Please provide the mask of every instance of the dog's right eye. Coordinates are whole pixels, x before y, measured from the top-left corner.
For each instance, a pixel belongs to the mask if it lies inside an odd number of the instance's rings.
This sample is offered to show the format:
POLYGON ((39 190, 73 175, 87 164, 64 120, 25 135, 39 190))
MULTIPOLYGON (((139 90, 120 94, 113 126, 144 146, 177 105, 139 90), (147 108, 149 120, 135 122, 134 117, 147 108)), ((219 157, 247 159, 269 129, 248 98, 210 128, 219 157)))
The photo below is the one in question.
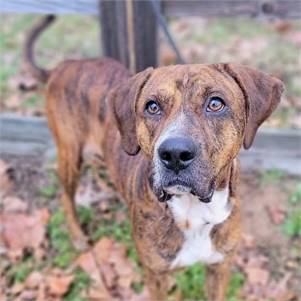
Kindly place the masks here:
POLYGON ((145 106, 145 112, 146 110, 149 114, 154 115, 159 115, 161 113, 161 109, 159 105, 156 101, 152 100, 151 100, 147 102, 145 106))

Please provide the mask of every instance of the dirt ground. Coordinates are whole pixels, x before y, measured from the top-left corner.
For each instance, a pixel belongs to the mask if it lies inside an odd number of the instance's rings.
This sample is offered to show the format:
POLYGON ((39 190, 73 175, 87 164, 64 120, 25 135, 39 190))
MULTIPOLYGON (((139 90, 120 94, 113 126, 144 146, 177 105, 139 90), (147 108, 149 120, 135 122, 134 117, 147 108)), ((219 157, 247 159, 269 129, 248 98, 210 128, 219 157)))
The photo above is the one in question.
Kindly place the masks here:
MULTIPOLYGON (((7 227, 0 249, 1 262, 0 269, 0 298, 2 285, 2 300, 78 300, 69 297, 74 295, 72 288, 76 279, 73 265, 82 254, 73 255, 73 250, 66 250, 55 245, 60 243, 52 238, 50 227, 61 211, 59 202, 60 188, 56 176, 56 164, 52 162, 46 164, 33 160, 7 159, 2 162, 2 179, 0 184, 2 195, 2 227, 7 227), (25 228, 19 234, 31 236, 38 235, 39 245, 32 245, 31 241, 23 241, 23 244, 14 242, 15 238, 20 229, 9 224, 5 218, 17 218, 21 215, 35 221, 36 212, 47 212, 47 223, 35 225, 45 231, 43 235, 31 232, 25 228), (44 281, 47 288, 44 292, 44 298, 37 299, 38 292, 43 289, 30 283, 37 273, 44 281), (65 256, 68 252, 72 254, 72 260, 55 261, 52 257, 65 256), (36 262, 24 270, 30 254, 30 259, 36 262), (46 271, 54 276, 50 280, 44 276, 46 271), (53 286, 59 285, 58 291, 53 286)), ((288 177, 277 170, 260 174, 248 173, 241 175, 240 191, 242 202, 242 211, 243 237, 233 269, 234 279, 231 283, 232 292, 229 296, 229 300, 299 300, 301 296, 300 282, 301 276, 301 247, 300 227, 293 234, 285 228, 291 221, 290 213, 301 209, 300 179, 288 177)), ((101 193, 102 179, 85 170, 77 198, 80 204, 89 207, 88 212, 78 212, 82 215, 92 215, 82 224, 90 237, 98 237, 94 241, 95 246, 100 245, 100 252, 104 252, 106 244, 105 237, 112 239, 126 249, 126 255, 118 251, 116 256, 135 263, 139 268, 139 262, 135 254, 133 243, 130 237, 126 209, 114 196, 101 193), (94 235, 101 230, 101 235, 94 235)), ((203 300, 203 271, 194 271, 198 267, 193 267, 171 281, 172 290, 169 300, 203 300), (195 274, 196 279, 191 287, 191 276, 195 274), (188 290, 197 290, 192 296, 188 290)), ((126 292, 124 287, 116 285, 122 296, 126 296, 131 300, 149 300, 146 289, 142 290, 143 282, 141 271, 137 274, 136 268, 127 268, 132 277, 126 276, 131 285, 126 292), (133 289, 134 277, 138 277, 139 294, 133 289)), ((77 291, 82 300, 93 300, 93 295, 87 286, 77 291)), ((89 274, 92 268, 83 265, 85 272, 89 274)), ((114 278, 123 279, 118 270, 114 278)))

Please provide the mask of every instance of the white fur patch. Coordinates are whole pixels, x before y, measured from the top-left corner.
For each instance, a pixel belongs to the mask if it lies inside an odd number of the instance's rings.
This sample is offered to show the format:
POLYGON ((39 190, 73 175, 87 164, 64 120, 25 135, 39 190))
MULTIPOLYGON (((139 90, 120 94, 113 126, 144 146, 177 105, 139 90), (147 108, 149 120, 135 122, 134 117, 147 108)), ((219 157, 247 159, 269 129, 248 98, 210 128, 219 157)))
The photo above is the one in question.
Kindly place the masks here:
POLYGON ((184 193, 173 196, 171 200, 168 203, 178 227, 183 231, 184 237, 184 242, 176 257, 171 264, 171 268, 175 268, 188 266, 200 261, 208 264, 223 261, 223 255, 217 251, 215 249, 211 241, 210 233, 214 225, 220 224, 228 218, 231 212, 231 209, 228 200, 229 193, 228 188, 221 191, 215 191, 210 203, 201 203, 198 198, 189 193, 184 193))

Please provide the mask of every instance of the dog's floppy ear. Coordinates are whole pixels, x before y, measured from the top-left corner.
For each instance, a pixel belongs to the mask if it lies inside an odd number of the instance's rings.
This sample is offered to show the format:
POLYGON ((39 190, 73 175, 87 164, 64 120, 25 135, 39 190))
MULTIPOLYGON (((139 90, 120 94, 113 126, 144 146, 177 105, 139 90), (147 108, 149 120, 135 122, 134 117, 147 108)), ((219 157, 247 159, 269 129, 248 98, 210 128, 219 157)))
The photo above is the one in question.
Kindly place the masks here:
POLYGON ((152 72, 153 68, 151 66, 145 70, 133 76, 123 83, 118 86, 115 90, 111 92, 108 99, 111 111, 116 123, 121 136, 122 144, 125 151, 130 155, 135 155, 139 152, 140 148, 138 144, 136 132, 135 108, 136 100, 139 98, 141 91, 152 72))
POLYGON ((284 86, 282 82, 278 79, 262 72, 242 65, 229 64, 225 64, 224 67, 226 71, 237 83, 243 92, 246 104, 247 122, 244 137, 244 148, 247 149, 251 146, 257 130, 260 125, 268 118, 275 109, 280 101, 284 86))

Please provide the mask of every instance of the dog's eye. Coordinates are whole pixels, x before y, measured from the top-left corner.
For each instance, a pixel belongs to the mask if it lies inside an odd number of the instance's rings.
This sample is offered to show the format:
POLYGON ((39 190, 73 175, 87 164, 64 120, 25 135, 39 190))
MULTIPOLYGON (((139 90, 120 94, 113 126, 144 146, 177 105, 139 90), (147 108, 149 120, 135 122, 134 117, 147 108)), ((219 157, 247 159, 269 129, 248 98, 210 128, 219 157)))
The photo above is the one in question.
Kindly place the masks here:
POLYGON ((160 114, 161 112, 160 106, 159 105, 156 101, 152 100, 151 100, 146 103, 145 109, 148 113, 153 115, 156 114, 160 114))
POLYGON ((207 112, 220 112, 225 107, 225 103, 224 102, 221 98, 217 97, 212 97, 209 101, 209 102, 206 109, 207 112))

